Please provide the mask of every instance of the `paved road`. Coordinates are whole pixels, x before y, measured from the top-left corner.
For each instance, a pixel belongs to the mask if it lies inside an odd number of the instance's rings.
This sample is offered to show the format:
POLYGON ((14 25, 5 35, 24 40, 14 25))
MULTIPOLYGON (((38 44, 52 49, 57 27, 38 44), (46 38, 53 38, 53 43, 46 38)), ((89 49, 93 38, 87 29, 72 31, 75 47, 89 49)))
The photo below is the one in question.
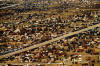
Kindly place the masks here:
POLYGON ((0 59, 13 55, 19 53, 33 49, 38 47, 43 46, 50 43, 64 38, 67 37, 77 34, 78 34, 85 31, 98 27, 100 27, 100 24, 95 24, 97 25, 94 25, 84 29, 78 31, 72 32, 68 34, 66 34, 62 36, 58 37, 48 41, 42 42, 44 43, 36 44, 34 47, 34 45, 20 50, 13 52, 0 56, 0 59))
POLYGON ((7 6, 0 8, 0 9, 4 9, 17 6, 21 5, 22 4, 15 4, 7 6))
MULTIPOLYGON (((1 66, 2 64, 2 66, 6 64, 19 65, 35 65, 33 66, 38 65, 45 65, 43 64, 47 65, 45 64, 51 64, 51 65, 54 64, 53 66, 56 65, 57 66, 59 64, 64 64, 62 63, 28 63, 30 62, 26 63, 28 62, 22 63, 18 63, 12 62, 10 63, 0 63, 1 66)), ((50 66, 50 65, 49 65, 49 66, 50 66)))
MULTIPOLYGON (((78 11, 83 10, 86 11, 84 10, 91 11, 89 10, 94 11, 99 11, 100 9, 87 9, 83 8, 85 9, 66 9, 64 10, 71 11, 78 11)), ((19 13, 21 14, 25 14, 23 15, 27 14, 25 15, 30 14, 35 14, 31 12, 26 12, 28 13, 19 13)), ((49 11, 45 11, 43 12, 47 12, 49 11)))

